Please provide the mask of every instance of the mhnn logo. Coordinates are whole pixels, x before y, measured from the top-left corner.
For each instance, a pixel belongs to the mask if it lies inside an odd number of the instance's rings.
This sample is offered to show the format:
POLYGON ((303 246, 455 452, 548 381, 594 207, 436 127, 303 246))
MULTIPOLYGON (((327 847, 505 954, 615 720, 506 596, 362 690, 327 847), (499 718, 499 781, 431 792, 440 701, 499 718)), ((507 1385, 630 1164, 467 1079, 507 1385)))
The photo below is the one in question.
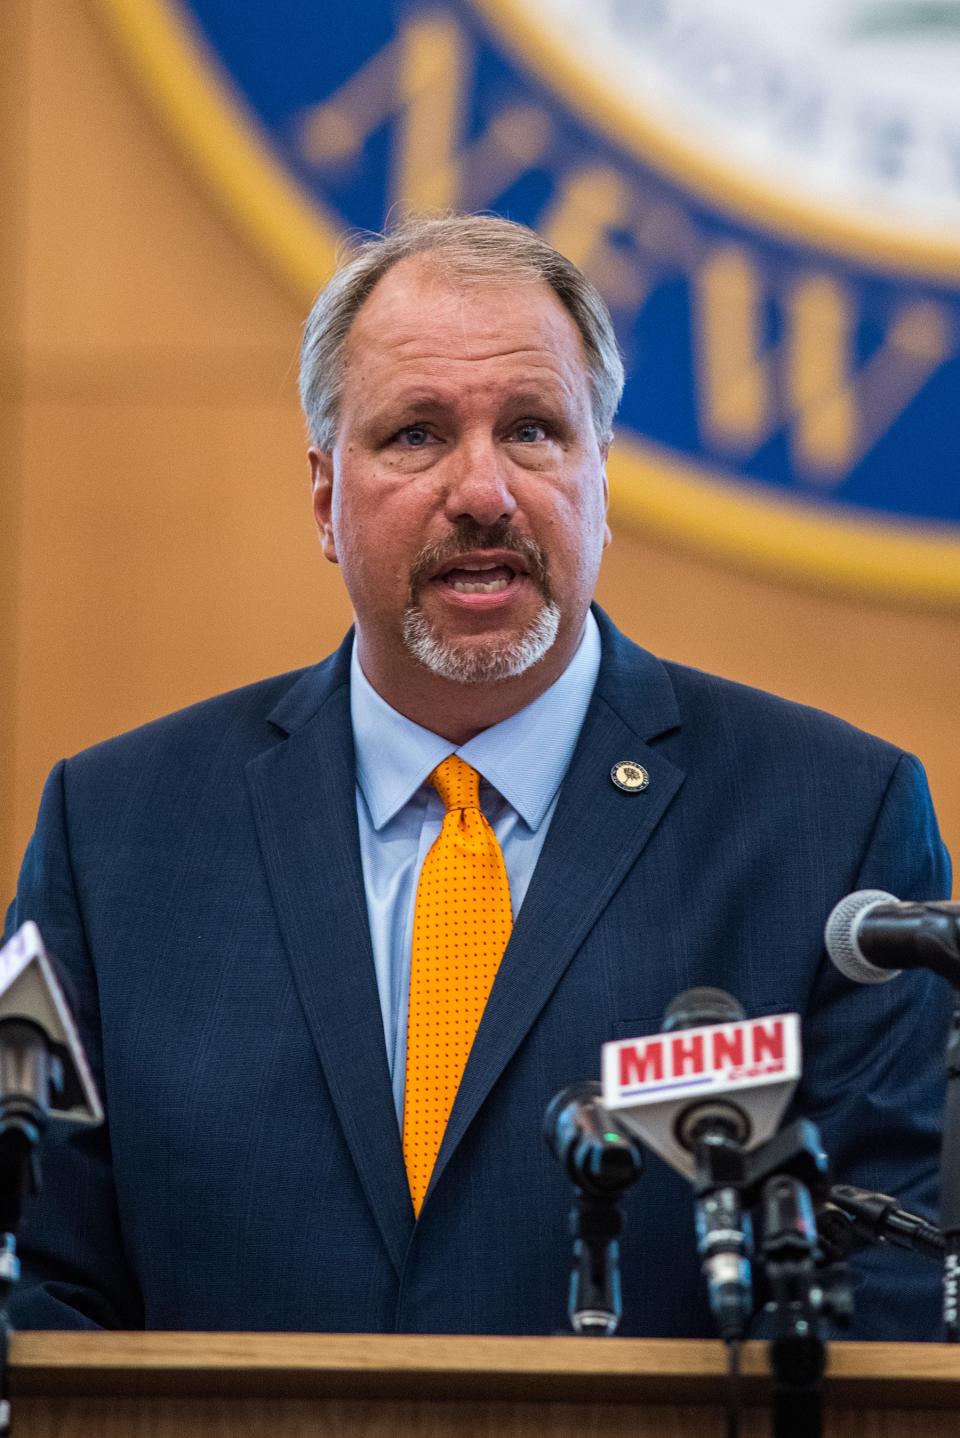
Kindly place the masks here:
POLYGON ((700 1081, 705 1084, 746 1082, 785 1074, 788 1060, 788 1027, 796 1019, 791 1014, 654 1036, 618 1045, 619 1087, 631 1093, 700 1081))

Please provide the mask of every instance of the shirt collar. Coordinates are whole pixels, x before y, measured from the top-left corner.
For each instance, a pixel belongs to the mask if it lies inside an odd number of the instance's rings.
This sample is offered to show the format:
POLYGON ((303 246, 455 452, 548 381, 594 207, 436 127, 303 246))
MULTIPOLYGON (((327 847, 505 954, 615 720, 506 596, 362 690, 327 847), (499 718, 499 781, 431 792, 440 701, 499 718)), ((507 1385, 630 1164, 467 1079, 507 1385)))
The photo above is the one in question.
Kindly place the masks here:
POLYGON ((375 830, 379 830, 403 808, 439 763, 454 751, 475 768, 517 812, 531 829, 538 829, 567 771, 595 685, 601 659, 601 639, 593 613, 588 614, 581 642, 566 669, 550 688, 522 710, 481 732, 457 750, 449 741, 414 723, 387 704, 362 673, 355 642, 351 659, 351 716, 356 754, 357 776, 375 830))

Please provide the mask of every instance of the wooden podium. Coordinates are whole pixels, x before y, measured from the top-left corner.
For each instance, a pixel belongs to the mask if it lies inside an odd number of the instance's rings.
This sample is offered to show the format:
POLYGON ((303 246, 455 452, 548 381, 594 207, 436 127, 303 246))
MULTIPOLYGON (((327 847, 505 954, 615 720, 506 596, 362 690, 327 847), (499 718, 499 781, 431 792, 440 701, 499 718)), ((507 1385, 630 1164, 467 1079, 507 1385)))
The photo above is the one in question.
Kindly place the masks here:
MULTIPOLYGON (((12 1339, 10 1380, 15 1438, 308 1438, 545 1438, 722 1438, 726 1359, 718 1342, 617 1339, 174 1333, 20 1333, 12 1339)), ((960 1346, 840 1343, 832 1345, 825 1397, 826 1438, 932 1438, 960 1434, 960 1346)), ((767 1355, 762 1344, 749 1344, 743 1355, 741 1438, 769 1438, 767 1355)))

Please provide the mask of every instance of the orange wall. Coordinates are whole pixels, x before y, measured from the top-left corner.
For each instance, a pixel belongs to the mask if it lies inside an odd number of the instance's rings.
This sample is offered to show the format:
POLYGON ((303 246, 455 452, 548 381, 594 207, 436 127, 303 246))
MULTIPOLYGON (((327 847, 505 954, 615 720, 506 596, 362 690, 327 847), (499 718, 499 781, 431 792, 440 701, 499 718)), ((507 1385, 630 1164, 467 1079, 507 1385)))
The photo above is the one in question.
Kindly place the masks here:
MULTIPOLYGON (((2 524, 0 528, 0 868, 9 892, 47 769, 62 754, 210 693, 316 659, 336 643, 350 617, 336 571, 322 561, 313 536, 294 373, 303 305, 236 231, 150 110, 84 0, 1 0, 0 21, 2 148, 0 238, 2 524)), ((620 525, 606 562, 600 599, 632 636, 659 652, 831 709, 918 752, 927 765, 948 841, 960 857, 960 791, 955 692, 960 616, 805 590, 722 566, 620 525)))

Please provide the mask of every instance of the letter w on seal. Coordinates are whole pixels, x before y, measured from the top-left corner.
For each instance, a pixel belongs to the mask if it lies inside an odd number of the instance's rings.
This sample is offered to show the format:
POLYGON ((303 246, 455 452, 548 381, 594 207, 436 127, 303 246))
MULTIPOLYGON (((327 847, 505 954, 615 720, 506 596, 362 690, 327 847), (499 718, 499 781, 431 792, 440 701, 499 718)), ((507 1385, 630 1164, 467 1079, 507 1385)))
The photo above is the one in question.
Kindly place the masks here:
POLYGON ((834 487, 882 437, 952 351, 954 343, 949 315, 943 306, 927 300, 904 300, 891 314, 882 341, 858 367, 854 362, 857 321, 854 293, 828 273, 802 270, 777 293, 764 286, 759 266, 743 245, 725 244, 712 249, 694 280, 701 429, 710 443, 732 455, 745 458, 785 425, 788 430, 791 454, 799 475, 808 483, 834 487), (776 344, 765 341, 771 307, 777 314, 782 337, 776 344))

